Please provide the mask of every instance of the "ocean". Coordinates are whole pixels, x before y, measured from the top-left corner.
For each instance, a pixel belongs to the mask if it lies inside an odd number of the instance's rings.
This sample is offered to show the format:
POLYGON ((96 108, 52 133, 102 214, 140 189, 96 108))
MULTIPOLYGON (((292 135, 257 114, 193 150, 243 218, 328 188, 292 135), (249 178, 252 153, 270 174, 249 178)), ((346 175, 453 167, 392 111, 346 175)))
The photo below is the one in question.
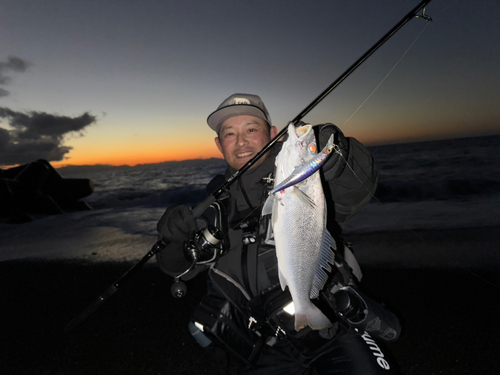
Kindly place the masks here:
MULTIPOLYGON (((379 173, 379 184, 374 197, 361 213, 346 224, 344 229, 345 233, 358 233, 423 229, 462 228, 500 225, 500 136, 490 136, 377 146, 369 147, 375 160, 379 173)), ((139 257, 150 249, 135 247, 154 242, 156 238, 156 224, 168 206, 175 203, 193 205, 204 199, 206 185, 215 175, 224 173, 227 164, 221 159, 208 159, 122 167, 99 166, 91 167, 68 167, 59 169, 61 176, 71 178, 88 178, 93 181, 95 189, 93 194, 84 199, 94 209, 90 211, 68 213, 63 215, 39 217, 32 223, 11 225, 0 224, 0 241, 3 249, 0 253, 0 260, 45 256, 58 257, 63 253, 70 257, 78 243, 70 245, 73 238, 87 238, 86 231, 97 237, 101 233, 123 233, 132 243, 115 240, 111 247, 120 245, 125 250, 118 255, 104 249, 110 259, 119 258, 128 260, 139 257), (66 240, 64 250, 54 247, 61 246, 59 242, 49 240, 47 233, 54 233, 66 240), (43 238, 43 245, 33 246, 37 238, 43 238), (118 232, 109 232, 111 228, 118 232), (106 227, 108 232, 101 232, 106 227)), ((96 247, 106 246, 106 242, 100 241, 96 247)), ((94 249, 91 253, 99 253, 99 249, 94 249)))

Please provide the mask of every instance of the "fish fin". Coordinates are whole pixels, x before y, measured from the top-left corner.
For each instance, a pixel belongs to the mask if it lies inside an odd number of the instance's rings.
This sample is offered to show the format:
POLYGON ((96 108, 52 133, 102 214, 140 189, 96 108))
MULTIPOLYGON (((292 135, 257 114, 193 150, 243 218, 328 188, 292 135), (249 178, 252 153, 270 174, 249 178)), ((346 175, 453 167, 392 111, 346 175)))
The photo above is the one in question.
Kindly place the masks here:
POLYGON ((298 188, 293 186, 291 190, 291 194, 293 194, 302 203, 310 208, 315 208, 316 206, 315 202, 311 199, 308 195, 298 188))
POLYGON ((280 285, 283 291, 284 291, 287 285, 287 282, 285 277, 282 273, 280 269, 279 271, 279 279, 280 285))
POLYGON ((328 280, 328 273, 326 272, 331 272, 335 259, 335 252, 337 249, 336 243, 334 239, 329 232, 325 229, 323 236, 323 242, 322 242, 320 254, 317 266, 310 293, 310 298, 313 299, 318 297, 320 291, 328 280))
POLYGON ((314 330, 320 330, 332 326, 331 322, 321 311, 318 307, 311 303, 311 304, 308 310, 302 313, 295 313, 295 328, 297 331, 308 326, 314 330))
POLYGON ((269 196, 266 200, 263 206, 261 216, 263 216, 268 215, 273 213, 273 208, 275 199, 273 196, 269 196))

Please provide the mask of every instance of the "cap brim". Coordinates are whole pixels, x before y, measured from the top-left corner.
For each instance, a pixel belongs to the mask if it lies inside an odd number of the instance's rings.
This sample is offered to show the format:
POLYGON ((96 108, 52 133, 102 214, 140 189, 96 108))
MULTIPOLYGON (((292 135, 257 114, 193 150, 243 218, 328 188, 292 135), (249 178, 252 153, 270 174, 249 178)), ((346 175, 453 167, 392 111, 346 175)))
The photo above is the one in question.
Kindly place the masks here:
POLYGON ((217 110, 210 114, 207 120, 208 125, 215 131, 218 132, 220 127, 224 121, 228 119, 236 116, 247 115, 256 117, 261 119, 265 121, 270 125, 269 120, 261 109, 255 106, 251 105, 232 105, 217 110))

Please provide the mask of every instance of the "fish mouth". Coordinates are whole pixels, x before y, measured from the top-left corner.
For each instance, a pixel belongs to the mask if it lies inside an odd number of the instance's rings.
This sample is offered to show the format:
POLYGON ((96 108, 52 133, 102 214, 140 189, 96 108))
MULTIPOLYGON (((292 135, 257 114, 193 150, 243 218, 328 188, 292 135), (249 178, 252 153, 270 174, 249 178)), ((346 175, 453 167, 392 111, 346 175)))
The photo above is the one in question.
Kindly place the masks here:
POLYGON ((312 125, 308 124, 301 125, 296 127, 292 124, 289 125, 289 130, 288 134, 290 138, 291 137, 296 140, 305 138, 309 135, 312 130, 312 125))
POLYGON ((295 129, 296 131, 296 135, 300 137, 301 136, 306 134, 309 133, 310 129, 312 129, 312 126, 309 124, 304 125, 300 126, 295 129))

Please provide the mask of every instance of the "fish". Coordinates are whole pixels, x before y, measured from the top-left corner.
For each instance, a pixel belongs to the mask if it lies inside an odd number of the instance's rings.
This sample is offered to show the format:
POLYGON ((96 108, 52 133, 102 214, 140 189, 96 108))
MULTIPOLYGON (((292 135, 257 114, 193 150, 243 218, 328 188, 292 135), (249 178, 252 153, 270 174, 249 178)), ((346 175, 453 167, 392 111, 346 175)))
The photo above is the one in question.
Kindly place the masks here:
MULTIPOLYGON (((319 173, 311 173, 305 178, 292 184, 284 183, 290 176, 303 173, 311 161, 318 158, 317 147, 312 125, 308 124, 296 128, 292 123, 288 127, 288 136, 275 160, 274 188, 264 204, 262 215, 270 214, 278 262, 279 281, 282 289, 289 289, 295 309, 294 326, 297 331, 308 326, 315 331, 330 327, 332 323, 311 300, 317 298, 327 279, 335 260, 336 243, 326 228, 326 203, 319 173), (285 185, 289 185, 282 189, 275 191, 285 185)), ((333 137, 324 150, 327 154, 332 152, 333 137)), ((321 167, 318 163, 311 167, 316 172, 321 167)))

